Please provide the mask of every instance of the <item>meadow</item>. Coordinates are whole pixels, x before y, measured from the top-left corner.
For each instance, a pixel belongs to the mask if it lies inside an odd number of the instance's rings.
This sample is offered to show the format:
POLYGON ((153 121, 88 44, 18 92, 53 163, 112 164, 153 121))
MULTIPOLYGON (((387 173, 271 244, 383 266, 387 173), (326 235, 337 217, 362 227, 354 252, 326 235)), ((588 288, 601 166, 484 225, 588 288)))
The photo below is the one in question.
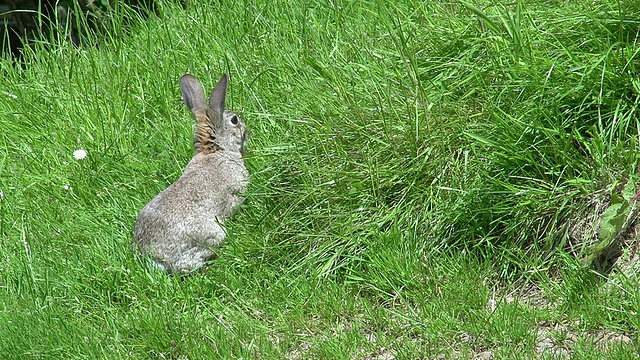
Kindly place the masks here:
POLYGON ((107 359, 132 358, 193 359, 636 359, 640 353, 640 289, 638 282, 637 238, 640 95, 640 3, 633 0, 570 1, 338 1, 189 1, 186 5, 162 0, 147 18, 120 6, 105 30, 91 34, 83 46, 73 46, 59 31, 23 50, 23 59, 0 58, 0 318, 0 358, 107 359), (188 71, 210 89, 223 72, 231 75, 226 105, 242 116, 252 133, 245 159, 252 179, 242 210, 227 225, 228 237, 208 269, 185 276, 168 276, 134 255, 130 248, 135 217, 147 201, 178 178, 193 154, 193 120, 181 100, 178 79, 188 71), (76 150, 87 151, 83 159, 73 157, 76 150))

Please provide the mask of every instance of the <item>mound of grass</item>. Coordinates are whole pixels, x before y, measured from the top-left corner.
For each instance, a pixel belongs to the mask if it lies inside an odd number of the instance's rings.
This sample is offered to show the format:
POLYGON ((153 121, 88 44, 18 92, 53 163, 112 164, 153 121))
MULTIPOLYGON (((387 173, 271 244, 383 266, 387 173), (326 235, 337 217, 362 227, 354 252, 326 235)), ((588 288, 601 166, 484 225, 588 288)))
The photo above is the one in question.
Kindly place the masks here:
POLYGON ((146 19, 113 21, 109 30, 95 36, 94 45, 77 48, 60 39, 25 51, 22 63, 1 59, 0 112, 0 300, 0 353, 9 358, 111 357, 226 358, 474 358, 593 357, 607 354, 629 359, 637 354, 638 276, 632 271, 613 271, 608 284, 589 268, 614 246, 619 253, 634 240, 638 152, 639 50, 637 45, 640 9, 633 1, 584 3, 522 2, 406 2, 189 2, 186 7, 170 2, 157 2, 157 13, 146 19), (231 74, 227 105, 243 117, 253 133, 246 157, 252 181, 244 207, 228 225, 229 237, 211 266, 201 274, 174 278, 146 267, 129 249, 135 217, 145 203, 178 177, 192 155, 192 121, 179 96, 178 79, 185 71, 194 74, 209 88, 223 72, 231 74), (87 150, 85 159, 72 157, 77 149, 87 150))

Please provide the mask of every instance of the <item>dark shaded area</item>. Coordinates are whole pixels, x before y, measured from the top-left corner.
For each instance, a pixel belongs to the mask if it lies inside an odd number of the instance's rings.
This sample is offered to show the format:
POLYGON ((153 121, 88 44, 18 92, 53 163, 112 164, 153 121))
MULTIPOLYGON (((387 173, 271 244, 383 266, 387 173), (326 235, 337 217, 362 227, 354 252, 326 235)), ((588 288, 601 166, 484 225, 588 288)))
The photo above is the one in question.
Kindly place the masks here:
POLYGON ((54 33, 54 30, 69 40, 75 45, 79 45, 88 31, 95 31, 106 24, 119 7, 126 6, 134 10, 139 15, 146 16, 151 12, 155 12, 155 0, 147 0, 111 1, 77 0, 5 0, 0 3, 0 26, 2 26, 2 36, 0 40, 0 50, 3 55, 9 52, 13 58, 21 58, 21 51, 28 43, 40 39, 48 39, 49 35, 54 33))

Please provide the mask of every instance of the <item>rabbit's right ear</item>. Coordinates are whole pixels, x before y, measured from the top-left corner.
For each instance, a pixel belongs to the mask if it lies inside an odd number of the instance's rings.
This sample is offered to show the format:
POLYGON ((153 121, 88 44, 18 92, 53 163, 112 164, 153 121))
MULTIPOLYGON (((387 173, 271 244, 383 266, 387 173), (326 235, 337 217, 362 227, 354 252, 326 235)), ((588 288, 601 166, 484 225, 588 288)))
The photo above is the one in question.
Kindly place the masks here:
POLYGON ((211 92, 209 100, 209 108, 213 110, 219 120, 222 121, 225 106, 228 77, 227 74, 223 74, 219 81, 211 92))
POLYGON ((206 102, 204 93, 203 88, 199 81, 196 78, 189 74, 184 74, 180 79, 180 86, 182 93, 183 99, 186 105, 192 112, 195 110, 206 107, 206 102))

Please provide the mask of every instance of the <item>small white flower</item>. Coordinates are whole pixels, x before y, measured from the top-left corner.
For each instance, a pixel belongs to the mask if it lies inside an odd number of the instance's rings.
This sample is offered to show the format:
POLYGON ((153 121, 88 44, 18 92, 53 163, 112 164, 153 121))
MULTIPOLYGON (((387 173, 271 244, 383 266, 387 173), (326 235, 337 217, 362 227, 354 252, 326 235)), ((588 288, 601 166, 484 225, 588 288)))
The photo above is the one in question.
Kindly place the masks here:
POLYGON ((4 193, 1 189, 0 191, 0 198, 1 200, 4 196, 4 193))
POLYGON ((87 153, 86 151, 82 149, 79 149, 73 152, 73 156, 76 160, 80 160, 84 159, 87 155, 87 153))
POLYGON ((69 190, 69 185, 65 184, 62 186, 64 188, 62 189, 69 190))

